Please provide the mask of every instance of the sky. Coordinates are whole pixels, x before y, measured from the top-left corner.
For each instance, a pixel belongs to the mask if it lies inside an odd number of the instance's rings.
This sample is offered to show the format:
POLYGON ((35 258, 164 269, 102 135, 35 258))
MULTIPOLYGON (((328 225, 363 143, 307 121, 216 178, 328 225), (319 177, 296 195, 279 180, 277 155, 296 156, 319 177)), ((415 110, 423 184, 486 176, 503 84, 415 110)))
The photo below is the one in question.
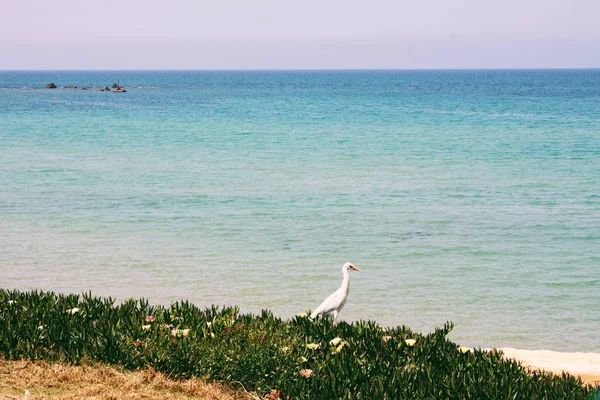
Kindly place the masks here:
POLYGON ((475 68, 600 68, 600 0, 295 0, 45 0, 0 0, 0 70, 149 69, 422 69, 475 68))

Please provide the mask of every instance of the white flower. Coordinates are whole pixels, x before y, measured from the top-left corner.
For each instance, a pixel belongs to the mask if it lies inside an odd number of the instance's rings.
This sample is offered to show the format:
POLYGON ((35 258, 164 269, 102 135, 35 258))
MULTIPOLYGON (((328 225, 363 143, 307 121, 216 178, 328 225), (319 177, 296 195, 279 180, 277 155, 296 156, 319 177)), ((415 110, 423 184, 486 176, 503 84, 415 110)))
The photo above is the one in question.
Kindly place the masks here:
POLYGON ((415 345, 416 341, 415 339, 405 339, 405 341, 406 345, 411 347, 415 345))
POLYGON ((9 300, 6 302, 10 305, 12 305, 16 303, 16 301, 14 300, 9 300))
POLYGON ((290 349, 288 346, 285 346, 281 348, 281 351, 284 353, 288 352, 290 349))
POLYGON ((214 339, 215 337, 215 335, 212 331, 210 334, 210 337, 214 339))
POLYGON ((332 339, 329 343, 334 346, 336 346, 340 343, 341 339, 340 337, 335 337, 337 338, 332 339))
POLYGON ((38 325, 38 330, 42 331, 43 329, 44 331, 44 325, 40 325, 39 327, 38 325))
POLYGON ((212 323, 213 322, 206 322, 207 327, 211 327, 212 323))
POLYGON ((66 313, 73 315, 79 312, 80 310, 80 309, 76 307, 71 309, 66 310, 66 313))
POLYGON ((308 315, 305 313, 300 313, 296 315, 296 317, 301 318, 306 318, 308 315))
POLYGON ((306 345, 306 348, 313 350, 315 350, 319 348, 320 346, 320 344, 316 343, 311 343, 306 345))
POLYGON ((187 337, 189 335, 190 329, 184 329, 180 331, 182 332, 181 333, 182 335, 187 337))
POLYGON ((383 336, 382 338, 383 342, 387 342, 392 339, 392 336, 383 336))
POLYGON ((145 332, 146 331, 150 330, 151 326, 152 325, 143 325, 142 328, 145 332))

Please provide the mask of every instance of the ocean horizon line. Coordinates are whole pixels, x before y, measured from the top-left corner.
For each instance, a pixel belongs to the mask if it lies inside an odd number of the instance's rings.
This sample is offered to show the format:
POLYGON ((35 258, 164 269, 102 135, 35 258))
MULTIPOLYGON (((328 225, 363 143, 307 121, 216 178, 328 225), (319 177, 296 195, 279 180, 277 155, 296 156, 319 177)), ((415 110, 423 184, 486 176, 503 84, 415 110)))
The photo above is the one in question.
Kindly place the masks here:
POLYGON ((121 72, 424 72, 428 71, 437 72, 442 72, 446 71, 455 72, 466 71, 464 72, 487 71, 522 71, 526 72, 543 71, 600 71, 600 66, 598 67, 555 67, 523 68, 297 68, 226 68, 220 69, 208 68, 188 69, 190 68, 172 69, 156 69, 152 68, 144 69, 114 69, 110 68, 106 69, 4 69, 0 68, 0 73, 5 72, 104 72, 108 71, 121 72))

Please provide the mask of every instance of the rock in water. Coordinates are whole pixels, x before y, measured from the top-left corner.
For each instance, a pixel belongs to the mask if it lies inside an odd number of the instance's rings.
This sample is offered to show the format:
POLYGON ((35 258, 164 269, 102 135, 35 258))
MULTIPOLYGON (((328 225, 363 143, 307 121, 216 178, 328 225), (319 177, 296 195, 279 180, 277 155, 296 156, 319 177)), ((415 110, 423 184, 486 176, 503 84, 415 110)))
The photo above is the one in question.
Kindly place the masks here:
POLYGON ((58 87, 53 83, 49 83, 44 87, 46 88, 53 89, 58 87))

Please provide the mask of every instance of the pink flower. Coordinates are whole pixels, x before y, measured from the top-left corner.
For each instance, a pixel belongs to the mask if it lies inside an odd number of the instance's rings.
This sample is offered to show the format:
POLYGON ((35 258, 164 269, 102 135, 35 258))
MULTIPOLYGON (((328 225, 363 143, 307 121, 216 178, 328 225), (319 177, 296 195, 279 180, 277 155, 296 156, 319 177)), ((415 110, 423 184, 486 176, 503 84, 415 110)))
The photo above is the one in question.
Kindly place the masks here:
POLYGON ((145 320, 147 322, 155 322, 155 317, 154 317, 150 315, 146 317, 145 320))
POLYGON ((313 375, 313 371, 310 369, 303 369, 300 371, 300 375, 306 378, 309 378, 313 375))

